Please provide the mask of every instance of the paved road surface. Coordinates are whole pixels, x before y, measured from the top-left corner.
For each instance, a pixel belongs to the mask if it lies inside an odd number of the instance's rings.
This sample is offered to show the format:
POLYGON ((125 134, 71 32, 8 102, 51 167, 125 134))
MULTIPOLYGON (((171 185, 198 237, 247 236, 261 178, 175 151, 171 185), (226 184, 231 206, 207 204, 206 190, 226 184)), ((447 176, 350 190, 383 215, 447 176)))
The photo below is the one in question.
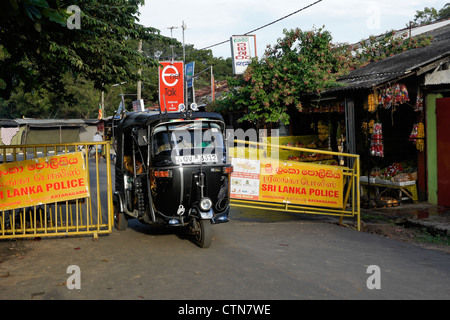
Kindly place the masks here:
MULTIPOLYGON (((19 256, 14 256, 0 264, 0 299, 143 299, 236 300, 261 299, 265 300, 330 299, 450 299, 450 256, 445 253, 421 248, 408 243, 403 243, 376 235, 360 232, 308 217, 234 208, 232 212, 233 219, 229 223, 214 226, 214 238, 212 248, 200 249, 181 233, 175 233, 131 221, 127 230, 123 232, 116 231, 95 241, 90 237, 32 240, 26 240, 21 244, 29 250, 19 256), (367 273, 368 266, 379 266, 381 289, 367 289, 367 280, 372 274, 367 273), (79 267, 81 289, 69 289, 66 284, 69 277, 78 273, 67 273, 67 268, 72 265, 79 267)), ((12 241, 11 246, 18 244, 12 241)))

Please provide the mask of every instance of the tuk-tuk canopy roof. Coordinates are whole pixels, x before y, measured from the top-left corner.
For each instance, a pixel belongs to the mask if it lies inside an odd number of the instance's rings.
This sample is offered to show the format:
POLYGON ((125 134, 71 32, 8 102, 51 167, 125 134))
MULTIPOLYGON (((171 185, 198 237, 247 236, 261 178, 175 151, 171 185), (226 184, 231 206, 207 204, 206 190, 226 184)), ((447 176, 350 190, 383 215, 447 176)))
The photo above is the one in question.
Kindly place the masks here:
POLYGON ((183 119, 188 121, 203 120, 212 120, 223 121, 223 117, 218 113, 204 112, 194 112, 191 117, 185 113, 175 112, 167 113, 151 113, 137 112, 135 113, 129 113, 119 122, 118 126, 124 129, 131 126, 143 126, 154 125, 165 122, 169 120, 178 119, 183 119))

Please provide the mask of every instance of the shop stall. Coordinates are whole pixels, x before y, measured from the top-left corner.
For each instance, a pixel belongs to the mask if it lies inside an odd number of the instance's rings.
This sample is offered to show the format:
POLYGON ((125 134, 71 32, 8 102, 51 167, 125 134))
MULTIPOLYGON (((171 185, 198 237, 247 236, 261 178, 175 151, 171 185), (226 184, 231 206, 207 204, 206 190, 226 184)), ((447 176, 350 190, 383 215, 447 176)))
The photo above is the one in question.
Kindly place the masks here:
MULTIPOLYGON (((290 147, 305 148, 313 150, 344 152, 344 147, 346 140, 347 132, 345 122, 345 104, 343 99, 329 98, 323 100, 317 99, 305 100, 300 113, 296 110, 290 112, 292 126, 288 127, 290 135, 277 138, 278 144, 283 146, 290 147)), ((321 154, 314 152, 297 152, 290 150, 280 150, 280 159, 285 160, 303 162, 312 162, 321 164, 338 165, 344 165, 343 160, 331 155, 321 154)), ((277 144, 274 138, 268 138, 269 142, 277 144)))
MULTIPOLYGON (((437 141, 444 141, 445 137, 439 138, 439 131, 435 126, 440 122, 435 118, 439 97, 443 100, 450 95, 450 81, 441 81, 431 85, 429 80, 432 75, 449 69, 450 57, 450 27, 446 26, 432 32, 433 40, 431 44, 425 47, 409 50, 382 60, 370 63, 364 67, 354 70, 339 80, 341 86, 323 93, 320 98, 336 104, 345 100, 345 114, 342 122, 345 126, 344 151, 361 155, 361 166, 362 206, 373 207, 396 206, 406 201, 415 203, 431 199, 433 204, 440 204, 435 198, 440 181, 450 181, 450 172, 441 171, 438 176, 436 169, 439 159, 450 153, 449 149, 439 148, 437 141), (349 145, 353 140, 355 147, 349 145), (442 157, 437 155, 439 149, 442 157)), ((315 105, 313 98, 306 102, 305 113, 316 116, 312 122, 316 124, 316 134, 321 134, 318 130, 318 119, 319 114, 322 118, 328 109, 319 103, 315 105)), ((329 118, 335 123, 340 113, 329 113, 329 118)), ((337 143, 336 137, 330 133, 331 146, 337 143)), ((441 106, 441 110, 448 109, 441 106)))
POLYGON ((363 117, 358 125, 366 141, 365 146, 367 153, 364 159, 365 169, 361 178, 363 205, 373 207, 397 206, 404 201, 418 202, 417 180, 418 160, 423 150, 424 137, 423 124, 423 97, 414 79, 409 79, 404 82, 395 82, 373 89, 363 101, 363 117))

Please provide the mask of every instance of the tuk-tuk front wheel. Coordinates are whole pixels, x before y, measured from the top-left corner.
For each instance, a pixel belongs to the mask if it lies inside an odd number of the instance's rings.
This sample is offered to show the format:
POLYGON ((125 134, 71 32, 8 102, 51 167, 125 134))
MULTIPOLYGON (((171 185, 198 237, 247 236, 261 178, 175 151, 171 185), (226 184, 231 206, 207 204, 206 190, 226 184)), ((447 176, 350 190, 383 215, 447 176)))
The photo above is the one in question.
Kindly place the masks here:
POLYGON ((124 212, 120 212, 120 207, 119 203, 115 202, 114 203, 114 225, 117 230, 122 231, 126 230, 128 225, 128 222, 125 216, 125 214, 124 212))
POLYGON ((208 248, 211 246, 212 242, 212 226, 210 220, 206 220, 198 219, 197 218, 193 220, 193 230, 194 239, 197 245, 202 248, 208 248))

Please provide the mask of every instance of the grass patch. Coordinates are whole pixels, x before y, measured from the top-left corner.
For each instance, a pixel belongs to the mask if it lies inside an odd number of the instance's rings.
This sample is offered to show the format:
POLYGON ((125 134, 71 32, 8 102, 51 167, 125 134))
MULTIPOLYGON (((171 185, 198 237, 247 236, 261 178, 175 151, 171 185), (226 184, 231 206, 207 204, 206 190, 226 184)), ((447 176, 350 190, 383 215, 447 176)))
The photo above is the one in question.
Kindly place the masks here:
POLYGON ((431 234, 427 228, 420 228, 419 231, 420 231, 417 236, 417 241, 436 244, 443 245, 450 245, 450 237, 445 235, 439 234, 431 234))
POLYGON ((395 225, 395 221, 391 218, 385 215, 381 214, 365 213, 361 212, 361 220, 367 222, 383 222, 395 225))

